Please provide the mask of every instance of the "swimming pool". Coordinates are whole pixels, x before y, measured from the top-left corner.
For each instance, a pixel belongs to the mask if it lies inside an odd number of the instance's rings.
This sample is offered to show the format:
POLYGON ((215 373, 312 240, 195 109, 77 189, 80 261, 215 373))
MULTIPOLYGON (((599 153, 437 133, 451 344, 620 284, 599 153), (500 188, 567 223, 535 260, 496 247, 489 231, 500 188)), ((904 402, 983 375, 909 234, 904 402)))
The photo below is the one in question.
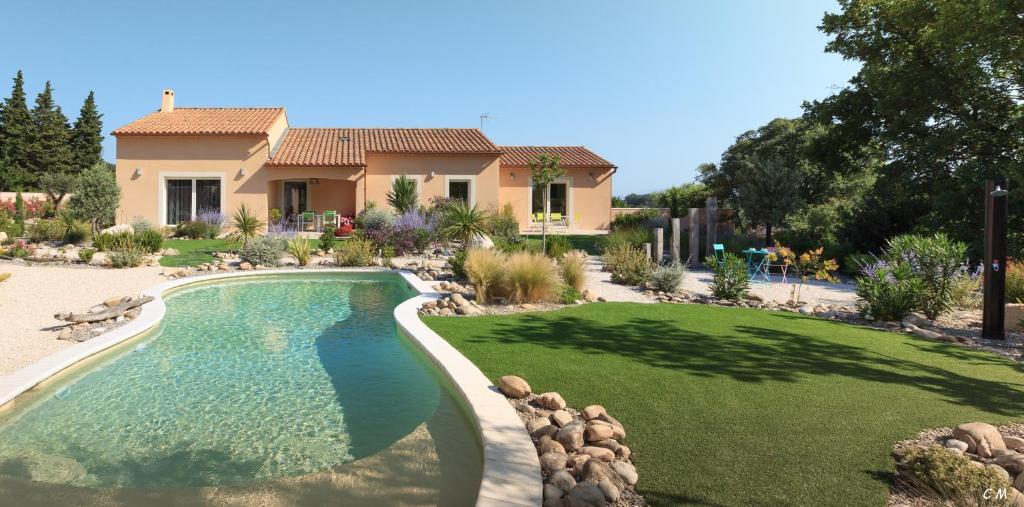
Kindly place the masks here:
POLYGON ((0 414, 0 495, 27 503, 51 503, 62 496, 97 503, 146 499, 146 503, 231 502, 473 504, 479 486, 483 459, 477 434, 453 388, 432 363, 397 331, 392 314, 394 307, 415 294, 398 275, 323 273, 258 277, 191 285, 165 295, 166 314, 159 327, 19 400, 18 406, 0 414))

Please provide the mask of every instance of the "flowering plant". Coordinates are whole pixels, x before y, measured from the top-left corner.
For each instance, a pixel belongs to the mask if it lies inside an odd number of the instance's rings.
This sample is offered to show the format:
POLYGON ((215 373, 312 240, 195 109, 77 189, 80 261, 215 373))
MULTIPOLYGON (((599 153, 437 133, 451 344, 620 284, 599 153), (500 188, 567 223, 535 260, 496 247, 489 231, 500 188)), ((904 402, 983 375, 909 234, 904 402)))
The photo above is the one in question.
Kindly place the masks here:
POLYGON ((800 301, 803 284, 813 276, 815 280, 838 283, 838 279, 833 272, 838 270, 838 262, 834 259, 823 259, 823 247, 807 251, 798 256, 790 248, 782 246, 776 240, 776 250, 768 255, 770 261, 774 262, 780 259, 785 266, 791 266, 795 269, 800 282, 791 289, 790 300, 794 302, 800 301))

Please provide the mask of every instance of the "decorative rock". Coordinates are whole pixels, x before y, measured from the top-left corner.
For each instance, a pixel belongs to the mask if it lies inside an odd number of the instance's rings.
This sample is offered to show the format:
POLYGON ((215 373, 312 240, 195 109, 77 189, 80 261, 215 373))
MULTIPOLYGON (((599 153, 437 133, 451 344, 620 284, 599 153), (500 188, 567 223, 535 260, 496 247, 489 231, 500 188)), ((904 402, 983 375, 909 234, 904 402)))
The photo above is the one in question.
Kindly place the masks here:
POLYGON ((590 445, 598 447, 602 447, 610 450, 613 452, 617 452, 622 446, 620 443, 613 439, 608 439, 604 440, 591 443, 590 445))
POLYGON ((543 470, 550 473, 556 470, 560 470, 565 469, 568 458, 566 454, 554 451, 550 451, 541 455, 539 459, 543 470))
POLYGON ((162 255, 165 256, 175 256, 179 255, 179 251, 173 248, 167 248, 163 250, 162 255))
POLYGON ((551 414, 550 418, 555 424, 561 428, 573 420, 573 416, 568 412, 564 410, 557 410, 551 414))
POLYGON ((6 232, 2 231, 0 231, 0 242, 3 242, 7 240, 8 238, 8 236, 6 232))
POLYGON ((457 305, 462 306, 469 303, 460 293, 453 293, 450 297, 451 301, 457 305))
POLYGON ((537 400, 537 404, 543 408, 554 411, 557 410, 562 410, 566 408, 566 404, 563 398, 557 392, 549 392, 540 394, 537 400))
POLYGON ((1024 454, 1009 450, 997 450, 995 453, 996 464, 1007 470, 1010 474, 1017 475, 1024 471, 1024 454))
POLYGON ((127 297, 112 297, 104 300, 103 305, 109 308, 116 306, 122 302, 126 301, 127 297))
POLYGON ((556 486, 564 492, 568 492, 576 485, 576 481, 570 473, 564 470, 557 470, 550 475, 548 480, 550 484, 556 486))
POLYGON ((921 338, 935 340, 941 339, 944 336, 940 333, 926 329, 915 326, 908 328, 912 334, 921 338))
POLYGON ((536 417, 536 418, 529 420, 526 425, 528 432, 532 434, 538 430, 544 427, 550 425, 549 419, 545 417, 536 417))
POLYGON ((245 271, 252 270, 255 268, 254 267, 251 263, 247 262, 243 262, 239 264, 239 269, 245 271))
POLYGON ((631 455, 631 451, 629 447, 622 445, 619 449, 615 451, 616 457, 624 460, 628 460, 631 455))
POLYGON ((607 480, 603 480, 598 483, 599 488, 605 496, 608 501, 613 502, 617 501, 621 493, 620 489, 615 486, 611 481, 607 480))
POLYGON ((570 456, 566 466, 574 470, 579 471, 585 463, 591 459, 590 455, 582 454, 575 454, 570 456))
POLYGON ((537 308, 536 305, 529 303, 524 303, 520 305, 520 308, 524 310, 534 310, 537 308))
POLYGON ((574 487, 569 493, 567 497, 569 507, 603 507, 608 505, 604 494, 598 486, 590 482, 581 482, 574 487))
POLYGON ((119 224, 107 228, 100 231, 100 234, 114 234, 123 233, 134 234, 134 228, 129 224, 119 224))
POLYGON ((596 442, 613 438, 614 431, 611 425, 603 424, 598 424, 594 425, 588 425, 585 430, 584 439, 587 442, 596 442))
POLYGON ((638 475, 635 468, 632 464, 622 461, 613 461, 610 466, 628 485, 635 485, 638 480, 638 475))
POLYGON ((969 446, 966 442, 952 438, 949 438, 944 443, 945 447, 950 448, 958 449, 964 452, 968 450, 969 446))
POLYGON ((592 405, 585 407, 581 413, 583 419, 588 421, 596 418, 603 414, 607 413, 604 407, 600 405, 592 405))
POLYGON ((1018 490, 1024 490, 1024 473, 1018 475, 1014 481, 1013 486, 1018 490))
POLYGON ((992 458, 994 450, 1003 449, 1007 449, 1001 435, 995 427, 987 423, 975 422, 958 425, 953 431, 953 437, 967 443, 968 447, 967 451, 978 455, 983 458, 992 458))
POLYGON ((70 340, 72 337, 72 332, 71 328, 65 327, 58 332, 57 338, 61 340, 70 340))
POLYGON ((506 396, 511 398, 520 399, 528 396, 531 392, 531 388, 527 382, 520 377, 512 375, 508 375, 500 377, 498 384, 499 390, 506 396))
POLYGON ((992 463, 985 466, 994 471, 1007 482, 1010 482, 1010 475, 1008 471, 1002 467, 996 464, 992 463))
POLYGON ((625 481, 610 467, 608 463, 595 459, 591 459, 582 466, 580 473, 581 480, 597 484, 604 482, 608 482, 615 487, 619 493, 625 488, 625 481))
POLYGON ((586 446, 580 449, 580 453, 588 455, 592 458, 606 462, 610 462, 614 460, 615 456, 614 452, 608 449, 602 447, 586 446))
POLYGON ((467 305, 459 306, 454 312, 461 315, 478 315, 483 313, 482 310, 472 305, 466 304, 467 305))
POLYGON ((546 501, 550 499, 559 499, 563 497, 565 493, 562 489, 552 484, 545 484, 543 490, 544 500, 546 501))
POLYGON ((1003 438, 1006 448, 1016 450, 1024 447, 1024 438, 1017 437, 1013 436, 1004 436, 1003 438))
POLYGON ((584 426, 582 422, 576 421, 572 421, 562 428, 558 430, 555 439, 563 446, 566 451, 572 452, 576 451, 582 447, 584 442, 584 426))
POLYGON ((798 309, 799 313, 800 313, 804 315, 813 315, 814 311, 812 306, 807 305, 803 305, 805 306, 802 306, 798 309))
POLYGON ((558 433, 559 429, 555 425, 549 424, 542 427, 531 433, 531 437, 532 436, 537 439, 540 439, 544 437, 554 437, 558 433))
POLYGON ((558 452, 563 454, 567 454, 562 444, 553 439, 549 437, 546 437, 541 439, 538 449, 540 454, 544 454, 548 452, 558 452))

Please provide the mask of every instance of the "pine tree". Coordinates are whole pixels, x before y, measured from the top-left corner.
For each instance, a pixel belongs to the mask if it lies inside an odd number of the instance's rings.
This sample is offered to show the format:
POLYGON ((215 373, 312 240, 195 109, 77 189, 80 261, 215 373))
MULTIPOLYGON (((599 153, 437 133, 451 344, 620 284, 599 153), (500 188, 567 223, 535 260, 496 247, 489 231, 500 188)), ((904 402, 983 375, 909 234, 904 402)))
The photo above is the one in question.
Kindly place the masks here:
POLYGON ((32 122, 32 131, 30 149, 30 162, 28 167, 30 174, 30 179, 27 183, 28 188, 37 189, 40 176, 47 172, 65 173, 70 172, 73 162, 72 152, 70 147, 71 131, 68 121, 61 109, 53 100, 51 83, 47 81, 43 91, 37 97, 35 105, 31 112, 32 122))
POLYGON ((72 133, 73 171, 78 172, 102 162, 102 116, 97 110, 94 97, 94 92, 90 91, 80 111, 79 116, 74 125, 72 133))
POLYGON ((27 185, 32 125, 31 116, 27 105, 23 75, 20 69, 15 76, 11 96, 5 99, 0 110, 0 175, 0 190, 24 189, 27 185))

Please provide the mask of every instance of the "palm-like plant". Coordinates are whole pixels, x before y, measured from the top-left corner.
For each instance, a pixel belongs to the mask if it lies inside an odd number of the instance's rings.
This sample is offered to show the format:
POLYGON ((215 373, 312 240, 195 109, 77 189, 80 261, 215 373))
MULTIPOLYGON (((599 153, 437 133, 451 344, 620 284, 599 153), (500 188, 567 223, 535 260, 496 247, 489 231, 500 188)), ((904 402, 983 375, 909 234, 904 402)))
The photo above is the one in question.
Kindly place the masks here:
POLYGON ((387 194, 387 200, 390 206, 399 214, 403 214, 411 210, 416 209, 419 199, 416 182, 417 181, 404 175, 401 175, 393 181, 392 188, 387 194))
POLYGON ((230 225, 231 231, 229 239, 244 246, 250 241, 257 236, 261 229, 267 224, 249 209, 245 203, 242 203, 232 216, 232 221, 230 225))
POLYGON ((470 207, 464 201, 456 200, 446 206, 442 223, 441 233, 445 238, 461 240, 467 246, 474 236, 485 233, 489 218, 488 213, 474 205, 470 207))

